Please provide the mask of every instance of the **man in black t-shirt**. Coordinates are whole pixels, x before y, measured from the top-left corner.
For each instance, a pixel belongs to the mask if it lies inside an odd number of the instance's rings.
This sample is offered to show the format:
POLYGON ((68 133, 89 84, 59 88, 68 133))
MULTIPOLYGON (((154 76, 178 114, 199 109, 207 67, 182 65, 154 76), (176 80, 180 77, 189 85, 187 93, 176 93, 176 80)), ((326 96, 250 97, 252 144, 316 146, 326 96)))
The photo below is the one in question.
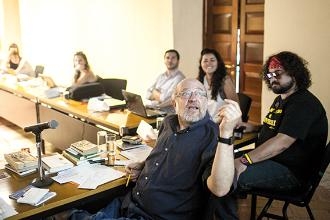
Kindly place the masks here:
MULTIPOLYGON (((306 184, 312 173, 316 170, 326 143, 328 131, 328 123, 325 110, 320 102, 312 93, 307 90, 311 84, 310 73, 306 66, 307 62, 297 55, 291 52, 284 51, 269 57, 263 68, 263 77, 269 89, 278 94, 270 108, 268 113, 263 121, 263 125, 259 126, 252 125, 248 123, 242 123, 241 125, 246 127, 245 132, 260 131, 259 137, 255 149, 243 155, 242 157, 235 159, 235 168, 238 176, 236 192, 247 192, 253 189, 263 189, 275 192, 291 191, 301 189, 306 184)), ((218 216, 226 216, 235 213, 231 200, 224 201, 224 199, 214 198, 215 208, 212 212, 216 212, 218 216)), ((239 218, 231 216, 232 219, 239 218)))

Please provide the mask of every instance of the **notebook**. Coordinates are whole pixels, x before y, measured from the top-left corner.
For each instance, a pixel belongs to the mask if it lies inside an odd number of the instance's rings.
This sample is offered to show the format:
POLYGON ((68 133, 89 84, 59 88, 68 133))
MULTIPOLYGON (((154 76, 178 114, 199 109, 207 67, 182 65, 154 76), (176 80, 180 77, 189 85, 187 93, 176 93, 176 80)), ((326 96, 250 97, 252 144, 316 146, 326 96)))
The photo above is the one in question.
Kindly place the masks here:
POLYGON ((144 105, 141 96, 133 93, 122 90, 122 93, 126 102, 126 103, 128 110, 136 114, 146 118, 155 118, 160 116, 164 116, 168 113, 159 110, 151 109, 147 109, 144 105))

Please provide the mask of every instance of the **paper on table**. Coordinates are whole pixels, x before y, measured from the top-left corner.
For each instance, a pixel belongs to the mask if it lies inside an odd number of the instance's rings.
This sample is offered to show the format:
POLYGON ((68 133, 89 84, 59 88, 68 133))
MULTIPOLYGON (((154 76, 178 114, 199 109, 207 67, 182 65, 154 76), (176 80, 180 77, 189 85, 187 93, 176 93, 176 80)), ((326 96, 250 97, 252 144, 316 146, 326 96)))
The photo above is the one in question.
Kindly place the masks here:
POLYGON ((114 169, 113 168, 101 165, 99 165, 99 164, 95 166, 93 170, 94 170, 93 175, 91 175, 82 183, 78 186, 78 188, 93 189, 97 188, 98 186, 111 181, 119 178, 125 175, 126 174, 122 172, 114 169))
POLYGON ((156 139, 157 137, 157 135, 151 125, 146 122, 143 120, 142 119, 137 129, 137 133, 142 139, 147 140, 151 138, 152 139, 156 139))
POLYGON ((97 164, 93 164, 85 163, 87 164, 80 165, 68 170, 61 172, 56 176, 51 178, 60 183, 71 182, 71 181, 79 184, 78 188, 93 189, 100 185, 111 181, 119 178, 125 175, 125 173, 121 172, 109 167, 103 165, 97 164))
POLYGON ((13 207, 7 203, 6 203, 4 199, 0 197, 0 219, 4 219, 17 214, 19 213, 15 211, 14 207, 13 207))

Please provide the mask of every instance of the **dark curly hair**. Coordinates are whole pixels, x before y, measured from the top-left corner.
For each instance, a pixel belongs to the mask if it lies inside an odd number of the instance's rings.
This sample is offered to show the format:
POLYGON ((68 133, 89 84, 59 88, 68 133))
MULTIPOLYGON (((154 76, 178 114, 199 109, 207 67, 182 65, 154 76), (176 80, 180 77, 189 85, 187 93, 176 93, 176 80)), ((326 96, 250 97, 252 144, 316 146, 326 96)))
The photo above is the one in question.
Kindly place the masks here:
POLYGON ((277 54, 276 54, 269 57, 263 67, 262 71, 262 75, 264 80, 269 88, 271 88, 270 82, 266 75, 268 72, 268 68, 270 61, 273 57, 276 57, 281 63, 284 69, 288 74, 290 76, 294 78, 297 86, 298 90, 304 89, 308 89, 311 85, 311 77, 309 69, 307 67, 308 62, 296 54, 292 52, 287 51, 283 51, 277 54))
POLYGON ((203 55, 208 54, 213 54, 216 58, 218 62, 218 66, 212 77, 210 86, 211 88, 211 98, 215 100, 217 96, 220 92, 221 97, 223 93, 222 91, 224 79, 227 73, 226 70, 224 62, 221 56, 215 49, 206 48, 201 51, 201 56, 199 62, 199 71, 197 79, 198 79, 202 84, 204 80, 204 76, 207 74, 202 70, 201 63, 203 55))

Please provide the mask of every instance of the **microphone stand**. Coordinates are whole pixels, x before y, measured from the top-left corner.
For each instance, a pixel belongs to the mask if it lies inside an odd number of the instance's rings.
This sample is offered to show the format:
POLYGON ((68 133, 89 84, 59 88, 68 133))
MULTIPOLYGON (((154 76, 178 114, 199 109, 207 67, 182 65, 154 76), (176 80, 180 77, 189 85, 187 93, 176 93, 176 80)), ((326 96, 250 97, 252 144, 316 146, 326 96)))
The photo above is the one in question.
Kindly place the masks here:
POLYGON ((42 167, 41 152, 41 151, 43 148, 43 143, 41 139, 41 130, 37 129, 35 130, 37 131, 32 131, 36 138, 36 145, 38 156, 38 167, 39 177, 34 179, 31 184, 32 185, 36 187, 44 187, 49 185, 53 183, 54 181, 54 180, 47 176, 45 176, 44 171, 42 167))

